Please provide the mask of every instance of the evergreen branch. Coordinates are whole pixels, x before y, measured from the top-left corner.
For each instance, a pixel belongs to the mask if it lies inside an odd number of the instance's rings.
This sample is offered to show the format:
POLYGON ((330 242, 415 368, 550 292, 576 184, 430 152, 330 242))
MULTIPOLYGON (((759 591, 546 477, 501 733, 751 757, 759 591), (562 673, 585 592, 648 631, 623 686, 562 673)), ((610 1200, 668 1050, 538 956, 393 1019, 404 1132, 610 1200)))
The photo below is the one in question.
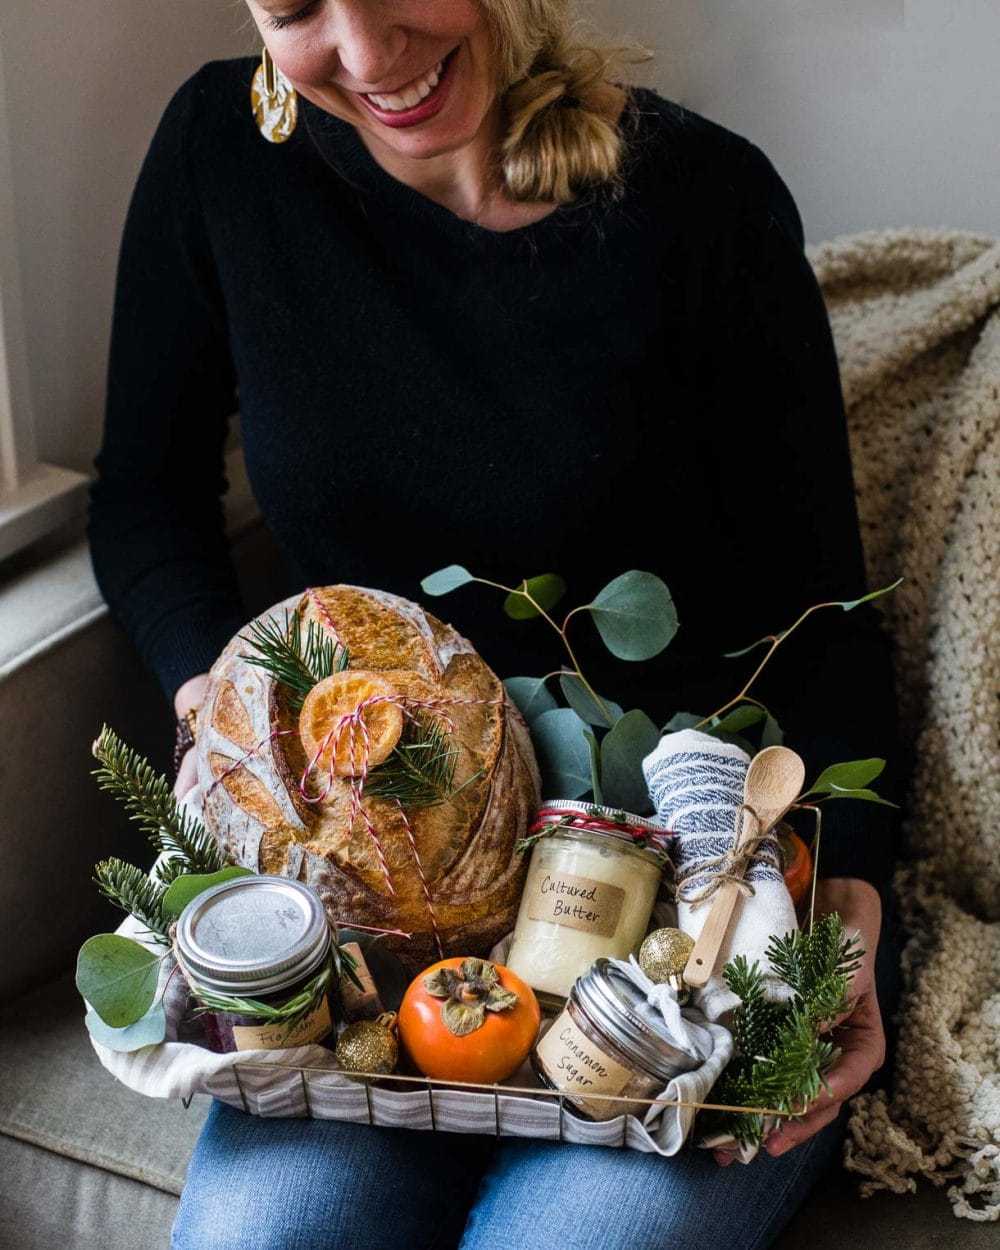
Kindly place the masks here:
MULTIPOLYGON (((817 922, 810 933, 798 932, 772 938, 766 953, 775 972, 794 992, 792 1004, 776 1004, 765 999, 765 980, 758 965, 739 955, 725 966, 726 985, 742 1000, 733 1013, 732 1030, 741 1053, 727 1066, 716 1086, 716 1101, 735 1106, 768 1106, 800 1117, 822 1091, 825 1074, 839 1058, 840 1049, 820 1036, 820 1031, 850 1006, 850 980, 862 955, 856 935, 846 936, 839 916, 834 912, 817 922)), ((714 1118, 713 1128, 727 1132, 744 1145, 760 1145, 764 1135, 764 1117, 756 1114, 724 1113, 714 1118)))
POLYGON ((95 866, 94 879, 102 894, 118 907, 144 924, 156 941, 169 946, 168 929, 174 918, 163 908, 163 901, 166 891, 166 887, 153 881, 139 869, 115 857, 100 862, 95 866))
POLYGON ((241 658, 267 672, 289 691, 290 710, 299 711, 310 690, 322 680, 349 667, 349 651, 313 621, 308 622, 304 640, 301 619, 298 613, 286 611, 283 626, 272 618, 252 621, 248 627, 250 636, 240 635, 241 639, 253 648, 256 654, 241 654, 241 658))
POLYGON ((217 844, 200 820, 179 806, 165 777, 155 772, 147 759, 128 747, 105 724, 91 751, 102 766, 93 772, 101 789, 113 793, 124 805, 130 819, 138 823, 158 853, 167 853, 183 861, 183 871, 197 874, 215 872, 227 865, 217 844))
POLYGON ((421 718, 417 721, 408 720, 404 733, 386 761, 368 773, 364 785, 364 794, 399 803, 405 809, 425 808, 439 805, 451 799, 481 774, 477 773, 457 789, 453 788, 459 749, 450 744, 450 734, 443 722, 438 719, 421 718))

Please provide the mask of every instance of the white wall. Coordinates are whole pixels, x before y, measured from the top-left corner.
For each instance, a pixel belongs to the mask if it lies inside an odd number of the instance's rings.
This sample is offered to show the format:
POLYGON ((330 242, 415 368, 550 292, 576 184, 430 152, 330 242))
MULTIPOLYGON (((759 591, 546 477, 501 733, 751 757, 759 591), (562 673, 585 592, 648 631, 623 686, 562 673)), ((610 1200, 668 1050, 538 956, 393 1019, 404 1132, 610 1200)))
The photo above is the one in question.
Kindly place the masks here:
POLYGON ((587 9, 604 28, 641 38, 659 54, 643 74, 646 81, 689 107, 752 139, 769 155, 797 198, 811 242, 868 228, 911 225, 944 226, 1000 234, 1000 0, 588 0, 587 9))
MULTIPOLYGON (((752 138, 770 155, 798 199, 810 240, 882 225, 941 224, 1000 233, 1000 0, 748 0, 581 0, 608 30, 628 30, 660 53, 645 77, 672 97, 752 138)), ((99 436, 110 303, 118 239, 129 192, 152 129, 173 89, 205 60, 256 48, 238 0, 0 0, 0 35, 5 71, 29 372, 42 459, 88 470, 99 436)))
POLYGON ((3 58, 27 356, 40 459, 88 471, 99 440, 111 299, 118 245, 128 199, 146 147, 165 104, 179 83, 209 58, 249 53, 255 42, 244 28, 245 7, 223 0, 0 0, 0 46, 3 58))

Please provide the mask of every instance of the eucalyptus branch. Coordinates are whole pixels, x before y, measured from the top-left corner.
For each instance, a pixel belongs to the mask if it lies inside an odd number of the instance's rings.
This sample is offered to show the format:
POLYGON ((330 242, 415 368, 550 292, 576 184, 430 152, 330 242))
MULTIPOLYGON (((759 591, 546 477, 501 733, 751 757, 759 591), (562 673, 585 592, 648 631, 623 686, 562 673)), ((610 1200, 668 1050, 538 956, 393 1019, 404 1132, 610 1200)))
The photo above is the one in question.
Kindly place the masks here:
POLYGON ((742 701, 747 701, 747 694, 783 642, 802 625, 805 620, 814 613, 825 608, 838 607, 847 612, 858 606, 892 591, 900 585, 903 579, 901 578, 890 585, 870 593, 855 601, 832 601, 815 604, 806 609, 789 628, 776 634, 766 636, 742 651, 730 654, 732 659, 765 643, 769 644, 767 652, 739 693, 715 711, 698 722, 693 728, 698 729, 716 717, 720 716, 742 701))
POLYGON ((92 753, 102 766, 93 772, 101 789, 113 793, 124 805, 130 819, 138 823, 158 853, 166 853, 182 861, 187 872, 198 874, 216 872, 227 865, 217 844, 200 820, 179 805, 166 778, 155 772, 146 758, 125 745, 106 724, 92 747, 92 753))
POLYGON ((609 710, 583 673, 578 659, 568 639, 566 627, 572 616, 579 612, 587 610, 587 605, 583 605, 570 611, 565 618, 562 626, 558 625, 551 615, 540 605, 527 589, 527 580, 524 579, 519 587, 513 588, 483 578, 473 577, 472 581, 501 590, 508 594, 516 594, 522 596, 551 627, 561 639, 573 668, 571 673, 558 675, 576 675, 601 712, 609 726, 615 722, 609 710))

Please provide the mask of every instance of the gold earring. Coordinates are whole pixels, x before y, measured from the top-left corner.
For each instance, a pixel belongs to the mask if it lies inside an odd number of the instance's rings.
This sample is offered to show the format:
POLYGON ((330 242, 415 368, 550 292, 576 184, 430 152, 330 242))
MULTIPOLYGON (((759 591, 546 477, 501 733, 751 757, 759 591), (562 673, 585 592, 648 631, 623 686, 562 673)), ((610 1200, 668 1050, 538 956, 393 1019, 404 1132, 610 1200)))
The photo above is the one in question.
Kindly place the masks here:
POLYGON ((288 139, 295 129, 298 118, 298 98, 295 90, 274 63, 268 50, 264 47, 261 63, 255 71, 251 88, 251 101, 255 122, 264 138, 273 143, 281 143, 288 139))

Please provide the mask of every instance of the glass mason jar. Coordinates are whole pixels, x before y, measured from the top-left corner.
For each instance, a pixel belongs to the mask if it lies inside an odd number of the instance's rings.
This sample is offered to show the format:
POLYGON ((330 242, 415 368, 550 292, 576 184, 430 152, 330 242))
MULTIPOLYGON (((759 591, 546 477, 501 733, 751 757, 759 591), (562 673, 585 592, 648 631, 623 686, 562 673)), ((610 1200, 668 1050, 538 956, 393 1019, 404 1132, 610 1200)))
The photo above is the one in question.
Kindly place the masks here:
POLYGON ((590 1120, 608 1120, 624 1113, 644 1116, 649 1104, 628 1099, 655 1099, 676 1075, 697 1068, 703 1060, 685 1050, 667 1032, 662 1015, 648 1004, 641 990, 606 959, 600 959, 576 982, 564 1008, 537 1045, 531 1057, 532 1065, 543 1084, 566 1095, 566 1100, 579 1115, 590 1120))
POLYGON ((600 957, 624 959, 637 951, 646 932, 661 879, 664 830, 651 822, 611 808, 560 800, 543 805, 529 833, 537 836, 511 945, 505 964, 531 986, 545 1006, 560 1008, 577 978, 600 957))
MULTIPOLYGON (((256 1000, 270 1007, 279 1007, 299 994, 322 969, 331 952, 331 930, 318 894, 297 881, 277 876, 257 875, 233 878, 196 896, 182 911, 176 930, 175 951, 181 969, 193 990, 256 1000)), ((291 1030, 284 1020, 269 1020, 264 1016, 219 1010, 203 1012, 200 1017, 209 1046, 219 1054, 252 1049, 283 1049, 322 1041, 332 1032, 333 1022, 329 990, 291 1030)))

